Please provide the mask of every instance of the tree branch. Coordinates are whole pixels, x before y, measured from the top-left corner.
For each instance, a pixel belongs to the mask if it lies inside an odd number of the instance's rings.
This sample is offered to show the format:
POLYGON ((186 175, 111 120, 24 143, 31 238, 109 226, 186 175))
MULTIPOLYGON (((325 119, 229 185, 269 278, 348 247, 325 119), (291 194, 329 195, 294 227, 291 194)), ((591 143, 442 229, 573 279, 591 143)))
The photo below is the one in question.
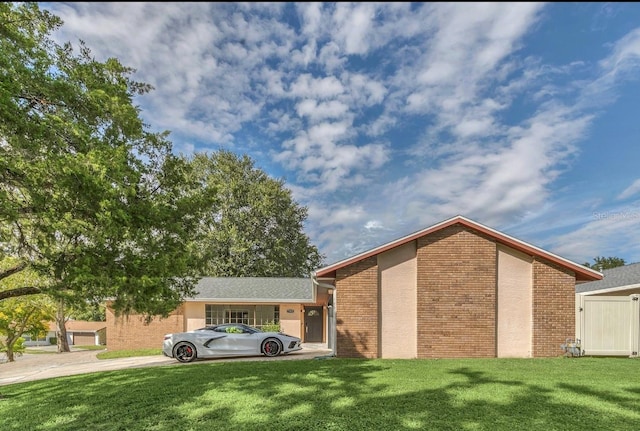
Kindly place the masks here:
POLYGON ((31 295, 36 294, 43 293, 41 289, 37 287, 28 286, 24 287, 13 289, 2 291, 0 291, 0 301, 6 299, 16 297, 31 295))
POLYGON ((0 280, 9 277, 14 274, 21 271, 26 268, 27 264, 28 263, 22 262, 14 267, 6 270, 2 272, 0 272, 0 280))

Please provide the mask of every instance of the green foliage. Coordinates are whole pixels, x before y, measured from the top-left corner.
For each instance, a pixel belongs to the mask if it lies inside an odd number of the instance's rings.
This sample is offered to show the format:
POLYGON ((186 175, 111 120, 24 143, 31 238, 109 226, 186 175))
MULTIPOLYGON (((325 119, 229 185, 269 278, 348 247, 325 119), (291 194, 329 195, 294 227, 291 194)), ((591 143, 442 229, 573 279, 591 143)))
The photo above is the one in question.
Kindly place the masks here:
POLYGON ((231 327, 227 327, 225 330, 226 333, 243 333, 243 330, 240 328, 233 326, 229 326, 231 327))
POLYGON ((210 205, 208 214, 202 219, 200 245, 201 258, 206 263, 205 274, 211 276, 221 276, 240 277, 245 276, 268 277, 306 277, 322 264, 322 257, 304 232, 304 223, 307 217, 307 208, 296 203, 282 181, 271 178, 263 171, 255 167, 253 161, 247 156, 238 156, 228 151, 223 150, 210 154, 198 154, 189 160, 194 170, 195 181, 203 185, 210 205))
POLYGON ((93 321, 97 321, 102 322, 106 321, 106 306, 104 303, 88 302, 83 303, 76 303, 71 309, 67 310, 66 314, 71 318, 75 320, 93 321))
POLYGON ((4 245, 0 252, 18 260, 15 266, 0 273, 1 280, 29 268, 49 283, 45 286, 25 283, 0 290, 0 300, 42 292, 73 305, 113 298, 115 311, 166 315, 176 307, 185 296, 193 294, 193 287, 201 271, 193 243, 204 201, 197 184, 189 181, 190 165, 173 154, 167 132, 151 133, 140 117, 134 98, 149 92, 152 86, 129 79, 134 71, 113 58, 99 63, 81 41, 77 53, 70 43, 59 45, 49 35, 63 24, 60 19, 39 8, 37 3, 6 3, 0 3, 0 242, 4 245))
POLYGON ((21 356, 26 350, 26 346, 24 345, 25 339, 19 336, 16 340, 14 340, 12 345, 7 343, 7 340, 0 339, 0 353, 4 353, 8 356, 11 355, 11 357, 16 356, 21 356))
MULTIPOLYGON (((55 307, 51 299, 44 295, 32 295, 25 297, 10 298, 0 302, 0 340, 3 350, 7 355, 9 361, 13 361, 15 354, 21 354, 24 350, 22 334, 29 334, 34 338, 44 336, 48 330, 48 323, 53 319, 55 312, 55 307)), ((4 279, 0 278, 0 291, 11 289, 26 284, 46 288, 49 281, 27 266, 22 270, 4 279)), ((13 268, 20 260, 7 257, 0 261, 0 273, 4 272, 9 268, 13 268)))
POLYGON ((584 266, 600 271, 617 267, 624 266, 626 263, 624 259, 617 257, 608 257, 598 256, 593 259, 593 264, 587 263, 589 262, 584 263, 584 266))
POLYGON ((267 323, 262 325, 261 329, 265 332, 280 332, 281 327, 279 323, 271 322, 267 322, 267 323))
POLYGON ((359 360, 355 359, 240 361, 202 361, 191 366, 176 365, 91 373, 77 376, 0 386, 0 427, 3 431, 148 430, 168 431, 183 428, 191 430, 334 430, 470 430, 637 431, 640 427, 640 399, 636 380, 638 361, 625 358, 521 359, 359 360))
POLYGON ((7 355, 9 361, 14 361, 14 353, 20 353, 20 349, 24 347, 21 343, 23 333, 27 333, 34 337, 43 336, 48 330, 48 324, 53 318, 55 312, 55 308, 49 298, 43 295, 32 295, 28 297, 12 298, 0 302, 0 335, 2 339, 3 348, 7 355))

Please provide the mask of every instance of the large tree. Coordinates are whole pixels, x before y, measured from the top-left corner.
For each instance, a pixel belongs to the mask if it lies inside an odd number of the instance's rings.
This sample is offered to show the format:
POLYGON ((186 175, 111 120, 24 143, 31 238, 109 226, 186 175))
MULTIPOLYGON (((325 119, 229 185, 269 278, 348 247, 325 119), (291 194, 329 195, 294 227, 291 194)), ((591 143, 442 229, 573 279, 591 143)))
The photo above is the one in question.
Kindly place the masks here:
POLYGON ((150 91, 150 86, 130 79, 135 70, 124 66, 116 59, 97 61, 81 41, 76 52, 70 43, 58 46, 50 36, 62 23, 58 17, 40 9, 36 3, 0 3, 0 257, 9 256, 19 259, 15 265, 0 272, 0 281, 29 268, 50 281, 46 286, 23 285, 0 290, 0 300, 32 294, 45 293, 68 304, 112 298, 116 312, 136 312, 151 315, 170 313, 186 295, 192 295, 196 277, 202 273, 192 249, 204 202, 196 183, 189 183, 190 163, 173 155, 167 132, 153 134, 142 120, 133 99, 150 91))
POLYGON ((208 154, 197 154, 190 159, 193 169, 194 180, 203 185, 211 206, 201 225, 202 232, 200 243, 201 259, 206 262, 206 275, 215 276, 306 277, 322 264, 322 257, 304 232, 304 223, 307 217, 307 208, 298 204, 293 198, 290 190, 286 188, 283 181, 272 178, 261 169, 255 167, 254 161, 246 155, 237 155, 229 151, 222 150, 208 154))

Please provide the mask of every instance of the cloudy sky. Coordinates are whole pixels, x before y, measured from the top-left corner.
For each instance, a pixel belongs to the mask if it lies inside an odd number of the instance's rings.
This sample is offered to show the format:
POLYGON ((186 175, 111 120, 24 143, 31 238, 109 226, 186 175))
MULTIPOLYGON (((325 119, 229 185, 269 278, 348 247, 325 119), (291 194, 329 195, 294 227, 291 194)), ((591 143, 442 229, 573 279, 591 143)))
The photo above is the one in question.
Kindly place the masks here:
POLYGON ((62 41, 84 40, 100 61, 112 56, 137 70, 133 78, 153 85, 156 90, 135 100, 153 131, 169 130, 176 153, 215 151, 222 148, 248 155, 272 177, 283 179, 299 204, 309 208, 306 232, 329 264, 458 215, 463 216, 577 262, 591 262, 595 256, 618 256, 631 263, 640 259, 640 3, 100 3, 40 3, 63 19, 64 25, 55 37, 62 41))

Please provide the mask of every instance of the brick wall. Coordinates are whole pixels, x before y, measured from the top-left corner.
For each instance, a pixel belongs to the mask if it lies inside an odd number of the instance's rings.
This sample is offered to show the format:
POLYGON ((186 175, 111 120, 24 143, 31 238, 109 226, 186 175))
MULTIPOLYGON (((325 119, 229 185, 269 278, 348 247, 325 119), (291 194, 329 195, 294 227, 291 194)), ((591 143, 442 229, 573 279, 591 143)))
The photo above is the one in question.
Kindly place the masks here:
POLYGON ((377 257, 374 256, 338 270, 336 276, 337 314, 337 332, 336 355, 340 357, 356 357, 375 358, 379 356, 378 342, 379 336, 379 294, 377 257))
POLYGON ((548 261, 537 258, 533 263, 533 357, 546 357, 561 356, 563 353, 560 346, 568 338, 573 338, 575 333, 575 274, 548 261))
POLYGON ((163 319, 155 317, 150 324, 145 324, 143 316, 139 315, 133 315, 116 317, 112 309, 107 305, 106 315, 107 331, 107 342, 106 346, 108 350, 121 350, 145 348, 162 348, 163 338, 165 333, 181 332, 185 330, 184 325, 183 306, 180 307, 168 317, 163 319))
POLYGON ((483 234, 458 225, 454 225, 418 239, 417 258, 418 358, 455 357, 496 357, 496 318, 497 254, 495 242, 483 234))

